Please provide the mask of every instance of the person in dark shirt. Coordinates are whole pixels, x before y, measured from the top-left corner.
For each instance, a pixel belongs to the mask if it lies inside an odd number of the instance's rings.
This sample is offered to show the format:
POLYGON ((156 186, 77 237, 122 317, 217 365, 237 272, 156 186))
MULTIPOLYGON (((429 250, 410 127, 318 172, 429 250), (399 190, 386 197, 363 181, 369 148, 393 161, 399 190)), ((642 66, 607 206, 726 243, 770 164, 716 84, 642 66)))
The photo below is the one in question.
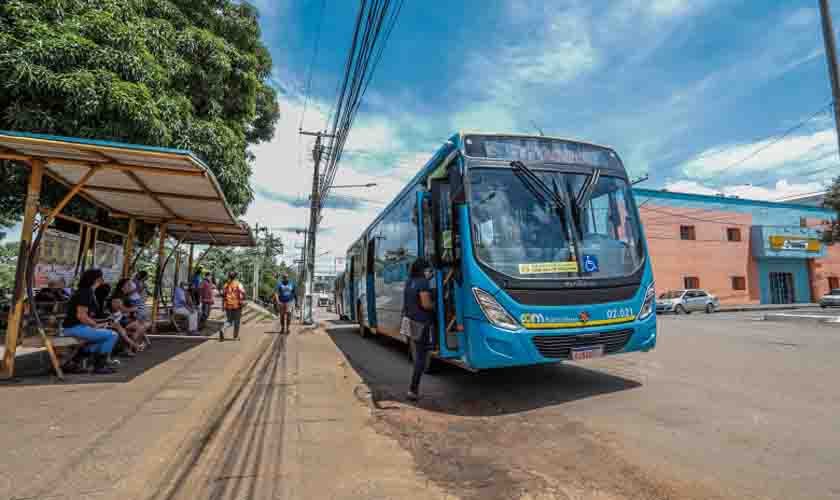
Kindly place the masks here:
POLYGON ((405 285, 403 301, 404 316, 408 319, 410 342, 414 357, 414 367, 410 387, 406 397, 411 400, 416 400, 418 396, 420 380, 428 362, 428 357, 434 346, 433 335, 434 311, 433 291, 429 281, 433 272, 431 266, 422 258, 418 258, 411 266, 408 280, 405 285))
POLYGON ((96 297, 95 290, 104 283, 102 271, 98 269, 88 269, 81 275, 78 288, 69 301, 67 314, 63 323, 64 335, 81 339, 87 342, 85 349, 93 354, 95 372, 100 374, 113 373, 115 369, 110 366, 110 355, 114 348, 117 338, 117 333, 102 327, 102 322, 97 321, 96 317, 99 307, 96 297))

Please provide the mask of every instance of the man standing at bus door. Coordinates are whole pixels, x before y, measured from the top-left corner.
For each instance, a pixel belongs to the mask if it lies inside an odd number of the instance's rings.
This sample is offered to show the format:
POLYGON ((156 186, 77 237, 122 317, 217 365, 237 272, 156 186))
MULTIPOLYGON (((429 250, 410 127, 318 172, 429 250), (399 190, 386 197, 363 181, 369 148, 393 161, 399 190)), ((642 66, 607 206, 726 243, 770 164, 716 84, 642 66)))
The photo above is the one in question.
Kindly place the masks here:
POLYGON ((287 273, 283 273, 280 280, 277 285, 276 290, 279 309, 279 313, 281 321, 281 333, 288 334, 291 314, 290 304, 295 301, 295 288, 294 283, 290 281, 287 273))
POLYGON ((433 330, 434 316, 434 300, 430 280, 433 274, 433 269, 423 258, 419 258, 411 265, 409 277, 404 289, 403 308, 407 332, 414 359, 414 367, 410 387, 406 397, 415 402, 418 398, 420 380, 427 367, 429 360, 429 355, 434 348, 433 330))

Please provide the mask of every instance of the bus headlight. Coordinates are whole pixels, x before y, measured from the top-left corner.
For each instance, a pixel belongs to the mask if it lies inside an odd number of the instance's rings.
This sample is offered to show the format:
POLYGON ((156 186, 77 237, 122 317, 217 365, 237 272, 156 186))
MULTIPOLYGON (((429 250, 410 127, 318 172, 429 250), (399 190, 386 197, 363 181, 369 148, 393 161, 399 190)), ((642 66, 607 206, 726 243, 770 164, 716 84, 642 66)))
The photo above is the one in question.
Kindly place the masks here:
POLYGON ((638 320, 643 320, 650 316, 655 309, 655 282, 652 282, 647 289, 645 295, 644 301, 640 309, 639 313, 637 317, 638 320))
POLYGON ((492 295, 485 291, 478 288, 472 288, 476 300, 486 318, 494 325, 500 328, 508 330, 517 330, 521 327, 517 322, 495 299, 492 295))

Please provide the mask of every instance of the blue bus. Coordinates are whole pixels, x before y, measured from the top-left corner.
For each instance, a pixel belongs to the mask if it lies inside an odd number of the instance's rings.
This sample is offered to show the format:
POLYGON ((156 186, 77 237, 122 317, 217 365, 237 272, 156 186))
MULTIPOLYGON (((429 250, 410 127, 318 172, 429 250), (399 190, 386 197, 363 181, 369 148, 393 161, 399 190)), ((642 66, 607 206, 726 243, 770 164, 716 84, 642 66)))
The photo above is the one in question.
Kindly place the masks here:
POLYGON ((361 334, 385 335, 405 341, 400 334, 403 289, 411 263, 420 255, 434 264, 437 307, 437 358, 474 370, 573 360, 586 360, 612 354, 653 349, 657 341, 654 282, 646 243, 626 170, 613 149, 584 142, 538 136, 457 133, 451 137, 349 247, 342 285, 342 315, 358 324, 361 334))

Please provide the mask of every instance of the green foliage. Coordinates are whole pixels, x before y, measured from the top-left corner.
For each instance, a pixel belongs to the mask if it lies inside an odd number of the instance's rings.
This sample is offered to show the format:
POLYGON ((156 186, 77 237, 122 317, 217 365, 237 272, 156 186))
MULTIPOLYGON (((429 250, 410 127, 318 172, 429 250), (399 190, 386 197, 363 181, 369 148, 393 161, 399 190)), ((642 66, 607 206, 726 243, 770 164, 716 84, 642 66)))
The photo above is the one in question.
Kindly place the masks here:
POLYGON ((11 290, 14 286, 14 282, 19 244, 18 242, 6 242, 0 246, 0 290, 11 290))
POLYGON ((254 263, 260 261, 260 277, 259 294, 262 299, 268 301, 274 291, 279 275, 287 273, 293 281, 297 282, 296 272, 283 263, 278 263, 274 260, 277 254, 276 249, 281 245, 278 238, 270 237, 260 239, 258 248, 243 249, 211 248, 200 264, 207 270, 223 281, 231 270, 238 273, 240 279, 250 296, 253 290, 254 270, 254 263))
MULTIPOLYGON (((267 84, 273 62, 261 42, 256 8, 233 0, 7 0, 0 3, 0 128, 193 150, 214 172, 235 214, 242 214, 254 197, 248 182, 251 172, 247 147, 251 144, 271 139, 278 114, 275 91, 267 84)), ((18 218, 22 212, 26 172, 8 162, 0 162, 0 176, 15 179, 0 196, 0 221, 18 218)), ((59 197, 65 188, 49 182, 45 187, 47 199, 59 197)))

